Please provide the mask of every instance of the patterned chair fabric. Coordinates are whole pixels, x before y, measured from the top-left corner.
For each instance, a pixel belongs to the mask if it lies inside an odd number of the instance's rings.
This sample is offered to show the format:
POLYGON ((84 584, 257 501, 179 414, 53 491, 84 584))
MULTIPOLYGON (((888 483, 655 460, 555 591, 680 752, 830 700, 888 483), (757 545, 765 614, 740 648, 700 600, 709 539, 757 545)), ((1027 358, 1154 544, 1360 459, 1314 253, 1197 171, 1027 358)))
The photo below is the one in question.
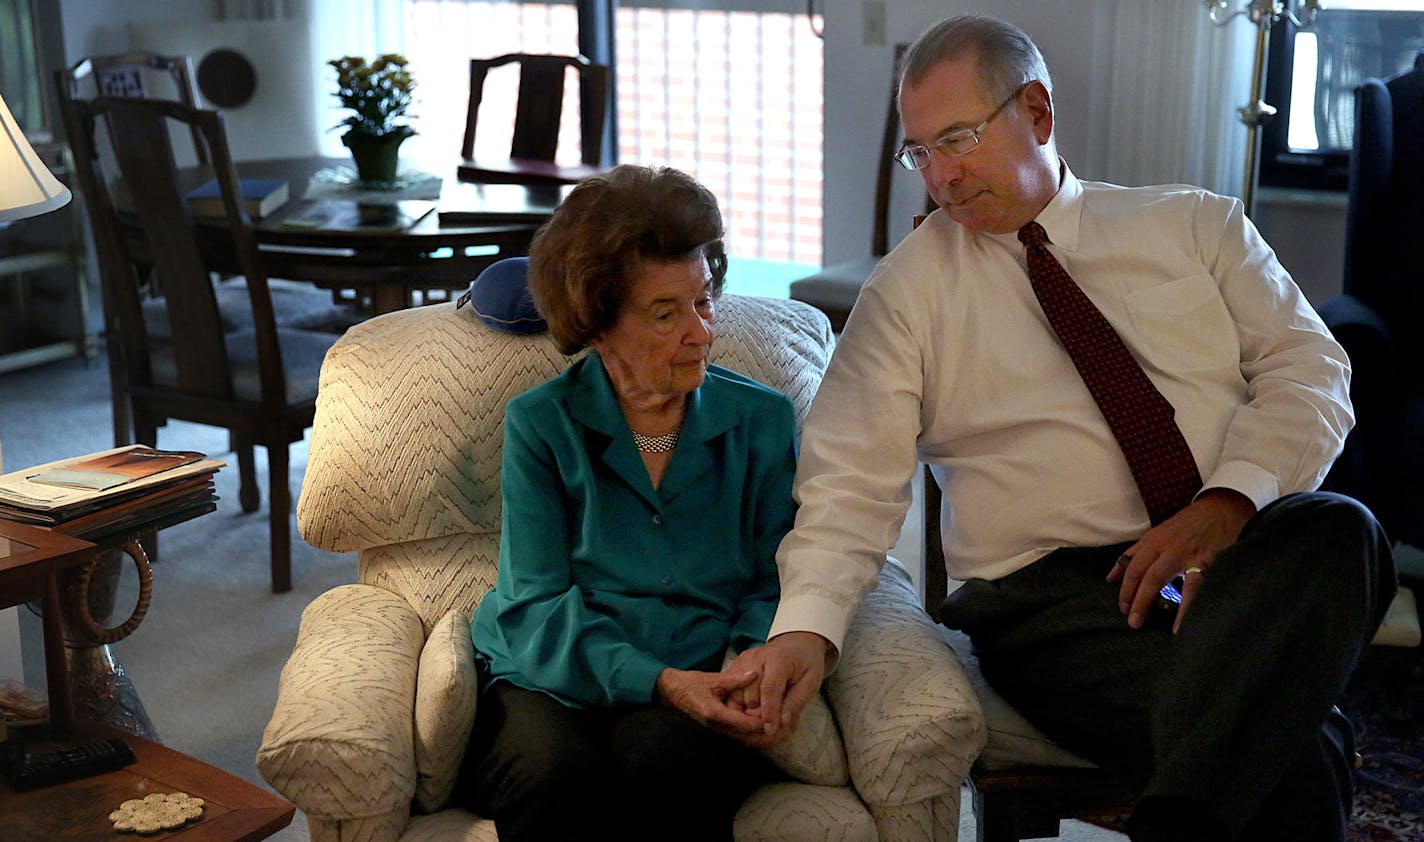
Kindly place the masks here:
MULTIPOLYGON (((499 476, 504 405, 509 398, 558 374, 570 363, 544 334, 522 336, 495 332, 449 303, 388 314, 353 327, 332 349, 323 366, 307 471, 298 507, 298 526, 307 541, 325 550, 357 553, 358 582, 321 595, 304 613, 296 647, 281 677, 278 701, 256 760, 265 779, 306 813, 312 840, 496 840, 493 822, 454 807, 415 815, 447 789, 418 763, 413 723, 423 648, 435 625, 451 610, 468 615, 495 580, 500 521, 499 476)), ((755 793, 736 816, 737 840, 955 840, 961 785, 985 738, 982 714, 965 674, 922 610, 906 571, 892 560, 851 626, 840 665, 824 689, 849 761, 849 786, 778 783, 755 793)), ((803 420, 835 343, 825 316, 800 302, 725 295, 719 304, 713 361, 785 392, 803 420)))

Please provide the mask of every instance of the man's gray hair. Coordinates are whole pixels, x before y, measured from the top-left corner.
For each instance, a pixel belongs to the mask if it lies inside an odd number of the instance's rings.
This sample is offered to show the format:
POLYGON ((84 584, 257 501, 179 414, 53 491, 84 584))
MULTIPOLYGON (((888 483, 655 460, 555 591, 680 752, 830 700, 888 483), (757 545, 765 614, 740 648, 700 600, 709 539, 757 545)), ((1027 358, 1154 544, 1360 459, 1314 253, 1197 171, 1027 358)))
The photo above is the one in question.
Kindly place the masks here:
POLYGON ((900 69, 899 90, 922 81, 934 67, 944 61, 968 54, 977 56, 982 92, 988 101, 999 102, 1006 99, 1025 83, 1036 80, 1052 91, 1051 78, 1042 54, 1026 33, 1010 23, 991 17, 964 15, 943 20, 919 36, 907 50, 900 69))

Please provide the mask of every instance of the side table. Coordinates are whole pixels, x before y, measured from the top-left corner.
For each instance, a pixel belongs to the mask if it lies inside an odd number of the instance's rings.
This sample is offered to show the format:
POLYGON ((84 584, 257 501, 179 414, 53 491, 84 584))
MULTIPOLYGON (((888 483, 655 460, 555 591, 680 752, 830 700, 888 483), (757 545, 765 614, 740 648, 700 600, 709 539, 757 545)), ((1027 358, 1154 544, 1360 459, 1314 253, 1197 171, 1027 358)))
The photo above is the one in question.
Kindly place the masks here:
POLYGON ((62 629, 59 578, 62 572, 91 562, 97 551, 95 545, 77 538, 36 527, 0 519, 0 608, 36 599, 41 600, 47 685, 52 726, 61 734, 73 732, 74 721, 62 629))
MULTIPOLYGON (((136 762, 120 770, 22 793, 12 792, 0 775, 0 814, 5 815, 0 837, 6 839, 111 842, 118 838, 149 838, 116 833, 107 815, 125 801, 154 793, 185 792, 206 801, 201 819, 160 836, 164 839, 188 839, 209 842, 247 842, 265 839, 290 824, 296 806, 277 795, 222 770, 142 738, 121 733, 109 727, 80 722, 79 733, 86 740, 120 736, 134 751, 136 762)), ((44 741, 24 735, 31 750, 46 750, 44 741)))
POLYGON ((213 475, 227 463, 203 458, 99 492, 31 488, 25 481, 36 474, 75 462, 72 457, 4 475, 11 511, 0 517, 0 536, 19 540, 23 552, 8 561, 0 543, 0 598, 13 600, 5 605, 44 598, 42 612, 52 716, 61 733, 77 718, 112 724, 132 734, 156 740, 157 735, 126 673, 114 658, 110 647, 136 629, 147 611, 153 587, 145 542, 154 547, 158 531, 216 510, 213 475), (112 612, 123 558, 131 558, 138 570, 140 589, 137 603, 127 619, 113 627, 105 626, 112 612), (52 560, 41 565, 33 550, 51 548, 52 560), (83 557, 59 552, 64 548, 84 548, 83 557), (18 522, 10 517, 46 521, 44 526, 18 522))

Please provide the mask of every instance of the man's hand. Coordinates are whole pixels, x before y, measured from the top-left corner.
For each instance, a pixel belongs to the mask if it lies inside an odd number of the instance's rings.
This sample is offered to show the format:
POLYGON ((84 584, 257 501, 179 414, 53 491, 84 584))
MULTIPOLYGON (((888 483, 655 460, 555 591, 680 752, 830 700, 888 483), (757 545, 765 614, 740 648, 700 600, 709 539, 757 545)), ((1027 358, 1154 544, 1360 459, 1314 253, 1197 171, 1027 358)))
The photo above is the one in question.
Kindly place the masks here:
POLYGON ((759 680, 741 687, 734 703, 743 707, 747 714, 759 718, 767 742, 757 744, 775 744, 789 737, 796 729, 801 712, 819 688, 832 647, 828 639, 811 632, 789 632, 777 636, 764 645, 746 650, 723 669, 734 674, 753 672, 759 680))
POLYGON ((759 717, 727 704, 728 697, 757 681, 757 673, 745 670, 728 670, 717 673, 681 670, 666 668, 659 675, 655 683, 654 696, 661 703, 684 713, 701 724, 713 730, 753 744, 763 738, 765 729, 759 717))
POLYGON ((1235 542, 1246 522, 1256 511, 1253 502, 1238 492, 1223 488, 1211 488, 1168 520, 1149 530, 1132 546, 1127 549, 1107 577, 1108 582, 1121 581, 1119 604, 1131 627, 1140 628, 1163 586, 1180 574, 1185 573, 1181 598, 1173 628, 1176 633, 1217 554, 1235 542))

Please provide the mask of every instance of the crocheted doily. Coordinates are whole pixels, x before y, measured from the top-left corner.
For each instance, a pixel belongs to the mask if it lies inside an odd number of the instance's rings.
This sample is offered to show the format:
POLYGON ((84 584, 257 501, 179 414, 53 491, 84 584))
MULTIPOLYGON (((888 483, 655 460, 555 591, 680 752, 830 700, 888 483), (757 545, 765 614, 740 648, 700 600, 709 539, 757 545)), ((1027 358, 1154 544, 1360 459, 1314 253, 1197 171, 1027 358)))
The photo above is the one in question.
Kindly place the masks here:
POLYGON ((178 828, 202 817, 205 801, 182 792, 168 793, 154 793, 143 798, 126 801, 108 815, 116 831, 150 834, 178 828))

